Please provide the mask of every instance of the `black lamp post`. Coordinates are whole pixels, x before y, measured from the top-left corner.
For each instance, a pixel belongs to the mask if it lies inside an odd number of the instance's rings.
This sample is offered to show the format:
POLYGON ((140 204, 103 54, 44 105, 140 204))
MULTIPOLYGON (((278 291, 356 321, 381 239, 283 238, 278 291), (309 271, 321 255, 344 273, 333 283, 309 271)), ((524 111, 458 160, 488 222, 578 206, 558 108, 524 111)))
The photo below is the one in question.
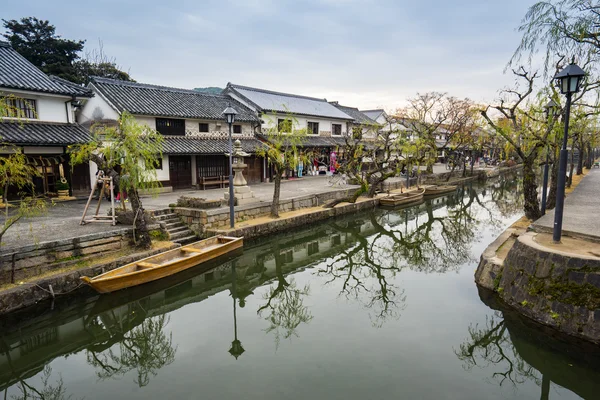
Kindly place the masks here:
MULTIPOLYGON (((548 175, 549 173, 549 149, 546 145, 546 161, 544 165, 543 178, 543 187, 541 207, 541 214, 545 216, 547 201, 548 175)), ((553 99, 549 99, 551 100, 545 105, 546 117, 549 125, 553 121, 549 118, 553 119, 557 117, 557 111, 559 106, 553 99)))
POLYGON ((553 239, 556 243, 560 242, 562 231, 562 227, 564 206, 566 171, 568 153, 567 149, 568 131, 572 94, 578 92, 585 73, 580 67, 575 64, 573 59, 571 64, 561 71, 553 78, 557 80, 561 93, 566 95, 566 105, 564 119, 564 132, 562 150, 561 148, 559 163, 559 171, 557 183, 556 205, 553 232, 553 239))
POLYGON ((233 152, 232 137, 232 126, 235 121, 235 116, 237 115, 237 111, 229 105, 222 113, 226 118, 226 120, 229 126, 229 187, 229 194, 230 216, 230 227, 234 229, 234 201, 235 203, 234 195, 233 180, 232 157, 233 152))

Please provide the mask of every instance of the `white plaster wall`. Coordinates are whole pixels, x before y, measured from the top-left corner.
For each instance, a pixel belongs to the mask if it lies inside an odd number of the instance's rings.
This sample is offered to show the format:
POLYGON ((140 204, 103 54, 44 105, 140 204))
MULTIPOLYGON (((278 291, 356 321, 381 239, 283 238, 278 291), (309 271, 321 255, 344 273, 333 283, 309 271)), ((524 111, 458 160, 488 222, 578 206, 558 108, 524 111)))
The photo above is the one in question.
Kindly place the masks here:
POLYGON ((32 99, 36 101, 37 117, 35 120, 47 122, 56 122, 61 123, 74 122, 74 116, 72 107, 70 101, 71 98, 67 96, 61 96, 43 95, 35 93, 14 91, 8 91, 0 90, 3 96, 8 95, 13 95, 18 98, 25 99, 32 99), (67 111, 65 108, 65 102, 68 101, 67 106, 69 119, 67 122, 67 111))
POLYGON ((139 124, 149 125, 148 126, 152 129, 156 129, 156 118, 151 116, 134 115, 135 119, 139 124))
MULTIPOLYGON (((107 120, 117 120, 120 114, 105 100, 94 90, 94 97, 86 101, 83 107, 78 113, 78 123, 84 123, 93 120, 98 120, 102 119, 107 120)), ((92 86, 91 89, 95 89, 92 86)))
MULTIPOLYGON (((319 136, 331 136, 332 130, 332 124, 341 124, 342 135, 337 137, 345 136, 347 132, 348 120, 342 120, 330 119, 315 117, 294 116, 293 126, 293 130, 307 129, 308 126, 308 122, 319 122, 319 136)), ((276 128, 278 119, 285 119, 287 115, 281 114, 267 113, 260 117, 264 122, 262 125, 263 132, 267 132, 272 129, 276 128)))
POLYGON ((157 176, 157 180, 161 181, 165 181, 170 180, 169 171, 169 156, 167 155, 163 155, 162 165, 162 169, 156 169, 157 176))
MULTIPOLYGON (((224 121, 223 121, 192 119, 186 119, 185 124, 186 136, 212 137, 219 136, 219 137, 228 136, 229 130, 228 124, 224 121), (209 132, 199 132, 199 123, 208 123, 209 127, 209 132)), ((233 125, 241 125, 242 129, 242 134, 233 134, 233 137, 252 137, 254 134, 251 123, 245 122, 238 122, 233 125)))

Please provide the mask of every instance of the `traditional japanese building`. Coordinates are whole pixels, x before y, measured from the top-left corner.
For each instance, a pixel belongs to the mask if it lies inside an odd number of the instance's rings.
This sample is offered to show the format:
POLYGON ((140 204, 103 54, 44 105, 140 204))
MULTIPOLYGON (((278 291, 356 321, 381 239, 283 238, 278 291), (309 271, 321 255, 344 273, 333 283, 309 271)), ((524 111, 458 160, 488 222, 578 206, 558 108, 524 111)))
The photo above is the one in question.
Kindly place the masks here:
POLYGON ((230 104, 238 112, 233 129, 233 140, 240 139, 244 151, 252 155, 245 160, 248 167, 244 174, 249 183, 261 182, 264 177, 265 164, 263 159, 254 156, 256 149, 263 144, 255 137, 255 130, 260 129, 260 122, 255 112, 227 95, 202 93, 194 90, 184 89, 94 77, 88 88, 96 95, 81 108, 80 119, 83 125, 90 126, 97 122, 105 123, 117 120, 122 112, 126 111, 133 115, 137 121, 155 129, 164 136, 163 158, 157 170, 159 180, 164 188, 181 189, 193 187, 208 188, 201 182, 216 182, 211 188, 218 187, 218 179, 229 175, 227 156, 229 128, 222 113, 230 104))
POLYGON ((89 132, 76 122, 75 111, 81 101, 92 97, 92 91, 60 78, 47 75, 22 56, 6 42, 0 41, 0 100, 8 104, 8 111, 0 117, 0 154, 10 154, 17 147, 26 155, 29 163, 36 166, 41 175, 34 179, 35 193, 52 195, 57 192, 56 185, 62 179, 68 182, 71 193, 82 194, 90 190, 90 180, 89 165, 83 164, 71 168, 67 151, 68 146, 87 142, 90 138, 89 132))

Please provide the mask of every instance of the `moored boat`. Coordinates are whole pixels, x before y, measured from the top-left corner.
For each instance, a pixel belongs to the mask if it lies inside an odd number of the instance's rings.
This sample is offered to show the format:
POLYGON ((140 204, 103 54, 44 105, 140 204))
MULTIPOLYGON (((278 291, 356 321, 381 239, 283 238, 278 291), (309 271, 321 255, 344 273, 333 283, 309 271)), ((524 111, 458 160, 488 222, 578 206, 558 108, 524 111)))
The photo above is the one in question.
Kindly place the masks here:
POLYGON ((170 276, 187 269, 231 252, 243 246, 243 238, 216 236, 175 249, 171 250, 128 264, 92 278, 84 276, 80 279, 100 293, 107 293, 143 284, 170 276))
POLYGON ((428 197, 429 196, 434 196, 452 192, 456 190, 457 186, 455 185, 437 185, 435 186, 426 187, 425 189, 424 196, 428 197))
POLYGON ((425 189, 418 189, 418 190, 410 192, 395 194, 391 194, 385 197, 380 198, 380 205, 384 206, 393 207, 412 204, 423 200, 425 189))

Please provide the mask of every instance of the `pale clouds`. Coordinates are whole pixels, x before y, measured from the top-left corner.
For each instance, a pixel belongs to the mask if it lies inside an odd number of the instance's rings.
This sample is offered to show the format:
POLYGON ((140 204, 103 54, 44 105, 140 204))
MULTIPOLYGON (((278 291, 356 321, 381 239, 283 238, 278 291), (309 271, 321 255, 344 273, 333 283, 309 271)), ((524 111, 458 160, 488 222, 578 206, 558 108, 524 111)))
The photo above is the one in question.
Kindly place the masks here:
POLYGON ((502 73, 520 38, 516 28, 532 0, 509 0, 502 2, 483 0, 441 1, 364 1, 342 0, 306 1, 159 1, 41 1, 12 2, 4 6, 2 18, 9 19, 30 16, 47 19, 57 27, 58 33, 68 38, 86 39, 92 47, 101 37, 105 52, 114 57, 137 81, 180 87, 225 86, 228 81, 240 84, 325 98, 364 108, 384 107, 390 109, 401 106, 406 98, 416 93, 434 90, 445 91, 459 97, 469 97, 480 102, 493 100, 498 90, 513 80, 502 73))

